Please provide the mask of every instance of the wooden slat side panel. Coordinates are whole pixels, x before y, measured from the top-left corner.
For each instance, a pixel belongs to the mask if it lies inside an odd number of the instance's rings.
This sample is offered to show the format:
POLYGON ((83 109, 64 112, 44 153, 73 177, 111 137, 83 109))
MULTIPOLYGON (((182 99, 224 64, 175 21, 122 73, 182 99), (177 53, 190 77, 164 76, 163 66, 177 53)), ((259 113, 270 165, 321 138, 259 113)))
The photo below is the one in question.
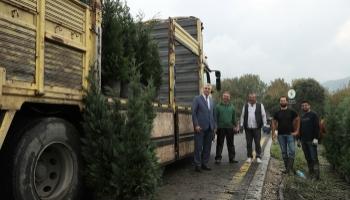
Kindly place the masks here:
POLYGON ((80 33, 84 32, 85 23, 85 8, 80 6, 72 1, 73 0, 46 0, 46 17, 47 19, 56 23, 60 25, 64 26, 80 33))
POLYGON ((180 44, 178 42, 175 49, 176 54, 176 58, 175 69, 176 76, 175 95, 176 101, 179 105, 183 105, 190 106, 192 103, 194 96, 198 95, 199 93, 198 61, 198 57, 189 50, 180 44))
POLYGON ((9 80, 13 80, 24 81, 33 83, 35 78, 35 41, 36 35, 35 30, 30 28, 12 23, 5 19, 0 17, 0 66, 6 68, 6 78, 9 80))
POLYGON ((33 11, 37 11, 37 0, 7 0, 11 3, 15 5, 18 5, 33 11))
POLYGON ((53 86, 57 86, 69 88, 74 89, 82 89, 82 79, 83 57, 83 52, 66 47, 52 42, 46 41, 45 44, 45 76, 44 80, 46 85, 53 86))
POLYGON ((158 92, 158 96, 157 98, 160 103, 168 104, 169 102, 169 66, 168 59, 169 39, 169 31, 168 26, 169 26, 168 22, 157 23, 153 28, 152 35, 152 37, 156 42, 158 46, 159 54, 163 72, 162 81, 162 83, 158 92))

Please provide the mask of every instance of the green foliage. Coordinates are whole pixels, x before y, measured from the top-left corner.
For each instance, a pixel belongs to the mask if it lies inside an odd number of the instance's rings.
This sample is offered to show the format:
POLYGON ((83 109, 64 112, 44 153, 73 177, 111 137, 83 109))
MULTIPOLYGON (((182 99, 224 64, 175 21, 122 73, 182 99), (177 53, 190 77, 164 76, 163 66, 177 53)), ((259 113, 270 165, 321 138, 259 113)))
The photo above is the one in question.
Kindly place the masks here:
POLYGON ((280 109, 279 100, 280 97, 282 96, 286 96, 288 91, 290 88, 289 84, 284 81, 284 79, 279 79, 276 79, 270 83, 270 84, 267 88, 264 96, 264 100, 263 100, 266 112, 270 113, 272 115, 280 109))
POLYGON ((350 176, 350 160, 349 162, 350 154, 350 148, 348 144, 350 143, 350 88, 346 88, 343 90, 339 91, 331 96, 327 101, 326 110, 326 127, 327 131, 324 142, 325 147, 327 151, 326 156, 330 163, 334 165, 337 170, 342 174, 346 176, 350 176))
POLYGON ((155 95, 154 87, 150 84, 146 89, 142 89, 142 85, 140 83, 140 74, 134 70, 135 75, 131 81, 130 88, 130 92, 128 102, 128 107, 126 127, 127 132, 123 136, 123 145, 124 147, 120 153, 124 156, 120 160, 122 164, 120 170, 124 173, 117 177, 121 188, 118 192, 118 199, 137 199, 140 195, 144 197, 154 193, 157 185, 160 179, 160 170, 158 166, 155 152, 155 148, 151 142, 151 138, 150 137, 152 128, 152 124, 155 114, 153 110, 152 101, 155 95))
MULTIPOLYGON (((311 200, 316 199, 320 200, 337 199, 347 199, 350 195, 350 185, 348 184, 336 174, 332 171, 328 163, 322 155, 324 150, 323 146, 319 146, 319 155, 320 167, 321 181, 314 180, 309 178, 305 179, 301 178, 297 176, 287 176, 284 180, 284 198, 287 200, 304 199, 311 200)), ((301 168, 296 168, 303 171, 308 176, 307 166, 305 162, 301 168)), ((298 158, 296 158, 296 162, 298 162, 298 158)), ((306 160, 303 158, 304 162, 306 160)))
POLYGON ((263 95, 265 91, 266 85, 260 78, 258 75, 247 74, 238 78, 228 79, 223 80, 221 84, 221 93, 216 93, 215 99, 218 101, 222 95, 222 92, 227 91, 229 91, 231 95, 231 101, 235 107, 237 112, 236 112, 239 117, 240 113, 245 102, 246 104, 247 98, 249 93, 254 92, 257 94, 257 99, 261 102, 263 95))
POLYGON ((317 113, 321 116, 323 116, 324 112, 324 108, 326 97, 326 93, 324 88, 315 80, 311 78, 307 78, 309 79, 299 79, 293 80, 292 84, 292 88, 296 91, 296 96, 295 98, 296 104, 292 106, 295 110, 300 111, 301 111, 301 103, 304 99, 309 101, 311 105, 311 109, 317 113))
POLYGON ((139 66, 141 75, 141 82, 145 85, 147 85, 148 78, 152 77, 156 89, 159 89, 161 82, 162 67, 160 63, 160 58, 157 44, 151 37, 151 32, 155 22, 150 22, 146 24, 139 20, 136 24, 137 35, 137 39, 135 47, 136 55, 135 53, 136 64, 139 66))
POLYGON ((82 154, 86 164, 84 175, 89 189, 94 192, 94 199, 102 200, 121 199, 136 199, 152 197, 159 182, 160 178, 160 173, 155 152, 155 148, 151 142, 151 131, 155 114, 153 110, 152 101, 154 97, 155 91, 151 83, 144 89, 140 82, 140 74, 134 65, 130 88, 130 97, 126 112, 122 112, 120 104, 117 100, 110 104, 103 95, 90 74, 89 81, 91 85, 84 100, 86 106, 83 115, 84 120, 83 125, 85 136, 82 140, 82 154))
POLYGON ((119 0, 105 0, 102 4, 102 30, 103 34, 102 39, 102 80, 106 82, 117 79, 121 81, 125 81, 129 78, 128 68, 130 68, 132 59, 134 56, 133 48, 131 48, 132 41, 135 37, 136 31, 133 25, 134 24, 133 19, 129 12, 129 8, 119 0))
POLYGON ((91 74, 90 74, 89 79, 90 85, 90 89, 84 99, 85 106, 86 105, 83 116, 83 127, 85 134, 84 138, 82 140, 82 154, 86 164, 84 171, 88 187, 93 189, 96 193, 95 199, 115 199, 114 192, 118 187, 117 181, 110 178, 116 175, 115 167, 117 163, 121 146, 119 145, 121 140, 122 133, 125 132, 124 127, 125 116, 118 112, 121 109, 119 103, 109 104, 101 92, 91 74))
MULTIPOLYGON (((295 149, 295 159, 294 166, 295 170, 301 169, 300 170, 304 171, 306 166, 306 162, 302 149, 298 147, 298 148, 295 149)), ((272 146, 271 144, 271 148, 270 152, 272 157, 281 161, 282 161, 282 156, 280 146, 278 142, 273 142, 272 146)))
POLYGON ((131 16, 129 7, 120 0, 104 0, 102 6, 102 58, 102 82, 103 86, 112 86, 116 82, 120 82, 121 97, 126 97, 127 85, 129 83, 131 74, 131 69, 135 63, 140 68, 141 74, 141 80, 143 84, 147 84, 147 80, 153 77, 155 87, 158 89, 161 84, 162 71, 157 44, 152 39, 150 35, 151 34, 152 24, 147 24, 143 23, 141 18, 136 20, 131 16))
POLYGON ((278 142, 273 142, 271 146, 271 151, 270 149, 271 157, 272 157, 281 161, 282 161, 282 159, 281 150, 279 145, 278 142))

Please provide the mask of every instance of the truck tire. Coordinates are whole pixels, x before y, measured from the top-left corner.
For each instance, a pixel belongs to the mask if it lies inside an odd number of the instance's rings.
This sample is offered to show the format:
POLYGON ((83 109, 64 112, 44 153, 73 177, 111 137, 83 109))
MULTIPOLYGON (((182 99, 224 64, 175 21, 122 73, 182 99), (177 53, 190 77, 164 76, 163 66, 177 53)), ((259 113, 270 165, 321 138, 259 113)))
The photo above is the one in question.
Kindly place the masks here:
POLYGON ((25 130, 23 136, 17 146, 14 157, 14 166, 12 176, 13 180, 12 183, 15 200, 74 200, 79 198, 80 180, 79 171, 80 164, 79 153, 79 140, 78 133, 74 126, 62 119, 50 117, 38 120, 25 130))

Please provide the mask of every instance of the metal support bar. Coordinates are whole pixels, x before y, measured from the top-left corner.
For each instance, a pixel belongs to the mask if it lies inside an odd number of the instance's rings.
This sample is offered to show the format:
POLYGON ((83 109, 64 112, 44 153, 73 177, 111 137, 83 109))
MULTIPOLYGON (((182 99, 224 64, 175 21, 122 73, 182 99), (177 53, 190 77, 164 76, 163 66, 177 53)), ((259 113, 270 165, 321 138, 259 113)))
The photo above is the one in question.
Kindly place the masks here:
POLYGON ((175 53, 175 23, 174 25, 175 21, 173 19, 169 18, 169 41, 168 54, 169 74, 169 103, 173 109, 174 113, 175 111, 175 106, 176 108, 175 101, 175 60, 176 62, 175 53))
POLYGON ((38 11, 36 18, 37 22, 36 33, 36 73, 35 77, 36 89, 36 94, 39 95, 43 95, 44 93, 44 57, 45 37, 45 8, 46 0, 39 0, 41 1, 37 1, 37 5, 38 11))
MULTIPOLYGON (((0 68, 0 96, 1 98, 3 91, 2 93, 3 89, 3 85, 5 84, 6 78, 6 69, 1 67, 0 68)), ((1 104, 0 107, 1 109, 1 104)))
POLYGON ((200 53, 200 46, 199 42, 195 39, 184 29, 174 20, 172 20, 173 25, 174 23, 175 31, 175 36, 176 40, 186 47, 196 55, 199 55, 200 53))
POLYGON ((16 110, 8 110, 7 112, 6 110, 1 124, 0 131, 0 150, 2 146, 6 136, 16 112, 16 110))
POLYGON ((199 81, 199 88, 198 93, 200 94, 202 88, 204 83, 203 76, 204 78, 204 66, 203 49, 203 45, 202 28, 202 22, 199 20, 197 20, 197 39, 199 47, 198 54, 198 62, 197 60, 198 65, 199 81))

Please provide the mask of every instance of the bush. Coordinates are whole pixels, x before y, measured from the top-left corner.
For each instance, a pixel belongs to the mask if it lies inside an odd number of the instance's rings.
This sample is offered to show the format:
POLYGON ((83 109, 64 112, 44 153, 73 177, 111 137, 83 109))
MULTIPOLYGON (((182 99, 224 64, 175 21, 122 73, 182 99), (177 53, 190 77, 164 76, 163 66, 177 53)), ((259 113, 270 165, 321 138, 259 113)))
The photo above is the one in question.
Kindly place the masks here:
POLYGON ((350 143, 350 88, 346 88, 346 89, 339 91, 331 96, 327 103, 326 108, 326 128, 327 132, 325 138, 324 143, 326 150, 326 156, 328 160, 341 174, 346 176, 350 176, 350 148, 348 144, 350 143))
POLYGON ((102 200, 125 199, 123 200, 145 198, 152 197, 160 179, 160 173, 154 148, 151 142, 151 133, 153 121, 155 116, 152 105, 152 101, 155 92, 151 84, 145 89, 140 82, 140 74, 133 67, 134 72, 132 78, 130 92, 131 93, 126 112, 121 112, 121 107, 117 100, 115 103, 109 103, 97 86, 95 81, 90 77, 90 81, 91 87, 85 98, 85 108, 83 116, 84 120, 83 125, 85 136, 82 140, 82 153, 86 166, 84 173, 88 188, 94 193, 94 199, 102 200))

